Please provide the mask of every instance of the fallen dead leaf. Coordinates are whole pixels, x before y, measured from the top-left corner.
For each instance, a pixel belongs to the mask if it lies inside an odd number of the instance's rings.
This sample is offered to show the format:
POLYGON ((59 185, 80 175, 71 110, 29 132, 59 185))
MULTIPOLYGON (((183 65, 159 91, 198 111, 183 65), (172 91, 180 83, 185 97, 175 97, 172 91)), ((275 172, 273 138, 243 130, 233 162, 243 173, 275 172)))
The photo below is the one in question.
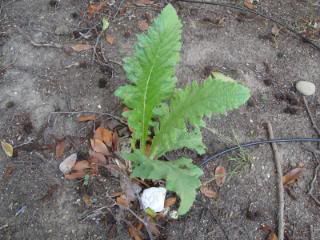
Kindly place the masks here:
POLYGON ((212 190, 205 186, 201 186, 200 191, 203 195, 209 198, 217 199, 218 195, 218 193, 212 190))
POLYGON ((126 198, 125 195, 122 195, 116 198, 116 200, 117 204, 125 207, 129 207, 129 202, 126 198))
POLYGON ((113 132, 105 128, 101 127, 100 127, 96 129, 94 135, 94 139, 97 139, 103 141, 108 147, 112 147, 113 136, 113 132))
POLYGON ((271 232, 268 236, 267 240, 278 240, 278 239, 277 235, 273 232, 271 232))
POLYGON ((101 153, 106 156, 110 155, 110 153, 106 145, 99 139, 90 139, 91 146, 94 151, 100 153, 101 153))
POLYGON ((168 198, 165 200, 164 207, 167 208, 171 207, 172 206, 176 203, 177 200, 176 197, 172 197, 168 198))
POLYGON ((244 2, 244 6, 249 9, 255 9, 256 6, 254 5, 252 0, 245 0, 244 2))
POLYGON ((90 165, 89 161, 85 160, 80 160, 82 161, 77 161, 72 169, 72 171, 83 171, 87 169, 91 168, 90 165))
POLYGON ((88 207, 92 206, 92 202, 91 198, 88 194, 84 194, 82 198, 86 206, 88 207))
POLYGON ((84 171, 76 171, 78 172, 73 172, 69 174, 66 174, 64 175, 65 179, 71 180, 80 179, 84 177, 87 173, 84 171))
POLYGON ((106 42, 110 44, 111 45, 113 45, 115 41, 115 37, 114 37, 111 35, 107 34, 106 37, 106 42))
POLYGON ((88 6, 87 12, 89 19, 93 17, 96 14, 102 11, 106 5, 108 3, 105 1, 98 3, 93 3, 88 6))
POLYGON ((142 31, 146 31, 149 27, 149 25, 146 20, 142 20, 138 21, 138 28, 142 31))
POLYGON ((136 183, 129 179, 129 177, 121 177, 120 180, 120 185, 128 202, 136 200, 138 194, 141 192, 142 188, 136 183))
POLYGON ((77 44, 70 46, 72 50, 76 51, 77 52, 85 51, 89 50, 93 48, 93 46, 88 44, 77 44))
POLYGON ((4 141, 1 141, 1 146, 3 150, 8 157, 12 157, 13 155, 13 146, 10 144, 4 141))
POLYGON ((91 121, 95 121, 96 119, 96 115, 82 115, 78 117, 78 121, 80 122, 91 121))
POLYGON ((65 144, 64 139, 60 140, 57 140, 56 142, 55 153, 56 159, 60 159, 64 154, 65 144))
POLYGON ((131 226, 129 226, 128 230, 130 237, 134 239, 135 240, 143 240, 143 239, 140 233, 135 227, 131 226))
POLYGON ((91 150, 89 150, 89 154, 91 158, 90 157, 90 162, 95 163, 100 166, 103 166, 107 164, 107 160, 105 156, 101 153, 95 152, 91 150))
POLYGON ((224 167, 222 166, 218 166, 215 170, 215 178, 217 186, 221 187, 224 183, 226 179, 226 171, 224 167))
POLYGON ((286 174, 282 177, 283 186, 284 185, 289 185, 294 183, 295 182, 296 182, 303 172, 304 168, 300 167, 296 167, 298 168, 295 168, 291 170, 286 174))

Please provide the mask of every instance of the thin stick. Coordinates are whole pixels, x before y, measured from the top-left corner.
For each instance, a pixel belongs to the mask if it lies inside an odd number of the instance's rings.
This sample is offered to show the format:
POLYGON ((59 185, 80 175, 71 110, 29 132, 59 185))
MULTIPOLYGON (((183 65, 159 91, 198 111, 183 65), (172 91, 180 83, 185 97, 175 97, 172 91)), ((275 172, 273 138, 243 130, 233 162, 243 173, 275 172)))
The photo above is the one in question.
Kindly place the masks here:
POLYGON ((304 95, 303 97, 303 101, 306 108, 306 110, 308 114, 310 120, 312 124, 312 126, 318 135, 319 137, 320 135, 320 130, 317 125, 313 117, 312 116, 308 103, 304 95))
POLYGON ((309 187, 308 193, 310 196, 315 202, 319 207, 320 205, 320 201, 313 195, 314 183, 316 182, 318 173, 320 168, 320 164, 319 163, 315 170, 313 178, 310 184, 310 189, 309 187))
POLYGON ((272 18, 262 13, 257 12, 246 8, 244 8, 238 5, 232 4, 215 2, 207 1, 186 0, 185 0, 177 0, 177 2, 194 3, 202 4, 213 5, 230 8, 242 11, 251 13, 261 17, 277 24, 285 28, 289 31, 302 39, 303 41, 308 43, 314 47, 315 49, 320 50, 320 46, 319 46, 313 42, 313 41, 306 37, 301 34, 294 29, 281 22, 278 20, 272 18))
POLYGON ((77 111, 73 112, 50 112, 50 114, 48 115, 55 114, 67 114, 65 115, 72 114, 70 115, 79 114, 92 114, 103 115, 111 117, 116 120, 125 125, 127 125, 127 123, 125 121, 118 117, 109 113, 98 112, 92 111, 77 111))
MULTIPOLYGON (((278 182, 278 190, 279 204, 278 223, 278 238, 279 240, 283 240, 284 238, 284 190, 282 180, 282 176, 283 176, 281 164, 282 160, 280 155, 278 149, 277 145, 275 143, 271 143, 272 148, 274 153, 274 157, 276 166, 278 182)), ((271 123, 267 121, 267 125, 269 136, 273 140, 274 136, 271 123)))

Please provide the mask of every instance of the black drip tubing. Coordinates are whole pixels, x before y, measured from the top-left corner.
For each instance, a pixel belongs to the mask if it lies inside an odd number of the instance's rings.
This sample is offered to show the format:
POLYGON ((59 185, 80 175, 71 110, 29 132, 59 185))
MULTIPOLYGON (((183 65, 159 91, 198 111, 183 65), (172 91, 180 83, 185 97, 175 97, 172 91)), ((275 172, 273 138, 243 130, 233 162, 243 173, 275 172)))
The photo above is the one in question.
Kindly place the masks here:
POLYGON ((219 152, 211 156, 206 157, 201 163, 200 166, 202 167, 209 163, 209 162, 213 161, 222 156, 234 151, 242 148, 246 148, 258 145, 274 143, 284 143, 303 142, 320 142, 320 138, 302 138, 299 137, 295 138, 282 138, 265 140, 261 140, 244 143, 230 147, 219 152))

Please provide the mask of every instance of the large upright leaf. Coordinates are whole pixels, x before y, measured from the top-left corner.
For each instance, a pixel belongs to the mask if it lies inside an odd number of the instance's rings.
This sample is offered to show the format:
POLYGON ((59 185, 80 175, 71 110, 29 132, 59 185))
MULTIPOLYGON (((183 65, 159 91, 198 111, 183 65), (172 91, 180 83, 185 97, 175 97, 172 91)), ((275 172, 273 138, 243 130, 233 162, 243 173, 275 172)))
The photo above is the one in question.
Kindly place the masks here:
POLYGON ((172 94, 176 83, 175 72, 175 67, 179 59, 179 52, 181 48, 181 23, 174 8, 169 3, 162 11, 160 15, 156 18, 146 35, 139 35, 133 56, 126 58, 124 68, 127 74, 127 78, 131 81, 132 85, 127 85, 119 88, 115 94, 120 97, 123 101, 131 110, 124 114, 128 119, 128 124, 133 130, 133 141, 140 140, 140 148, 144 150, 150 124, 152 125, 151 120, 153 116, 153 110, 164 100, 168 99, 172 94))
POLYGON ((196 126, 200 126, 202 123, 202 119, 204 115, 223 113, 227 111, 238 107, 247 101, 250 95, 249 89, 237 83, 229 77, 227 77, 220 73, 213 73, 207 80, 200 84, 194 82, 182 90, 178 90, 169 106, 169 113, 160 118, 160 128, 154 137, 151 152, 151 158, 154 158, 162 153, 161 149, 163 145, 167 145, 167 150, 175 149, 175 145, 174 141, 177 137, 177 131, 174 129, 181 129, 186 132, 186 123, 196 126))
POLYGON ((133 161, 134 167, 132 174, 132 177, 138 177, 146 179, 159 180, 163 179, 166 180, 166 189, 177 193, 181 200, 178 212, 180 216, 188 212, 192 205, 195 199, 196 193, 196 189, 200 187, 201 183, 199 179, 203 173, 201 169, 192 163, 192 159, 181 158, 177 160, 168 162, 157 160, 153 160, 148 158, 143 154, 139 151, 137 151, 128 154, 124 154, 124 158, 128 160, 133 161))

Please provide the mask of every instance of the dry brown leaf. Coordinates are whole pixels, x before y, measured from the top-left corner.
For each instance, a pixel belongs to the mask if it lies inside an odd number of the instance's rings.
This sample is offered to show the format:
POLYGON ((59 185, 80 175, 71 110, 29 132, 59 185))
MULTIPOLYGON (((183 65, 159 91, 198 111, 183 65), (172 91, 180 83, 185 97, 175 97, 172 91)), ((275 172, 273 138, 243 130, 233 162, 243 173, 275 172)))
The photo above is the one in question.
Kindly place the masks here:
POLYGON ((129 226, 128 230, 130 237, 134 239, 135 240, 143 240, 143 239, 140 233, 135 227, 131 226, 129 226))
POLYGON ((91 146, 94 151, 100 153, 101 153, 106 156, 110 155, 110 153, 107 147, 101 140, 97 139, 90 139, 91 146))
POLYGON ((244 6, 249 9, 255 9, 256 6, 253 4, 252 0, 245 0, 244 2, 244 6))
POLYGON ((105 128, 101 127, 100 127, 96 129, 94 135, 94 139, 97 139, 103 141, 108 147, 112 147, 113 133, 113 132, 105 128))
POLYGON ((105 1, 98 3, 93 3, 88 6, 87 12, 89 19, 93 17, 96 14, 102 11, 105 6, 106 6, 107 2, 105 1))
POLYGON ((298 179, 301 175, 304 169, 305 168, 299 167, 297 168, 295 168, 291 170, 286 174, 282 178, 283 185, 288 185, 292 184, 298 180, 298 179))
POLYGON ((125 207, 129 207, 129 202, 126 198, 125 195, 122 195, 116 198, 116 200, 117 204, 125 207))
POLYGON ((107 164, 107 160, 105 156, 101 153, 95 152, 91 150, 89 150, 89 154, 91 158, 90 157, 90 162, 94 163, 100 166, 103 166, 107 164))
POLYGON ((146 20, 142 20, 138 21, 138 28, 142 31, 146 31, 149 27, 149 25, 146 20))
POLYGON ((145 5, 150 5, 154 4, 154 1, 148 0, 137 0, 136 3, 136 5, 142 6, 145 5))
POLYGON ((115 37, 114 37, 111 35, 107 34, 106 37, 106 42, 110 44, 110 45, 114 45, 113 44, 115 41, 115 37))
POLYGON ((87 173, 84 171, 76 171, 78 172, 73 172, 69 174, 66 174, 64 175, 65 179, 71 180, 80 179, 84 177, 87 173))
POLYGON ((10 144, 4 141, 1 141, 1 146, 3 150, 8 157, 12 157, 13 155, 13 146, 10 144))
POLYGON ((74 171, 83 171, 87 169, 91 168, 90 165, 89 161, 85 160, 81 160, 83 161, 77 161, 72 169, 74 171))
POLYGON ((209 198, 217 199, 218 195, 218 193, 212 190, 205 186, 201 186, 200 190, 203 195, 209 198))
POLYGON ((77 52, 85 51, 89 50, 93 48, 93 46, 88 44, 74 44, 76 45, 72 45, 71 48, 73 50, 77 52))
POLYGON ((224 167, 222 166, 218 166, 215 170, 215 179, 217 186, 221 187, 224 183, 226 179, 226 171, 224 167))
POLYGON ((96 119, 96 115, 82 115, 78 117, 78 121, 80 122, 91 121, 95 121, 96 119))
POLYGON ((177 200, 176 197, 172 197, 168 198, 165 200, 164 207, 167 208, 171 207, 172 206, 176 203, 177 200))
POLYGON ((273 232, 271 232, 268 236, 267 240, 278 240, 278 239, 277 235, 273 232))
POLYGON ((89 207, 92 205, 92 202, 91 198, 88 194, 84 194, 82 198, 86 206, 89 207))
POLYGON ((112 197, 118 197, 122 195, 124 193, 122 192, 114 192, 109 195, 112 197))
POLYGON ((64 154, 65 144, 64 139, 56 141, 55 153, 56 159, 60 159, 64 154))

